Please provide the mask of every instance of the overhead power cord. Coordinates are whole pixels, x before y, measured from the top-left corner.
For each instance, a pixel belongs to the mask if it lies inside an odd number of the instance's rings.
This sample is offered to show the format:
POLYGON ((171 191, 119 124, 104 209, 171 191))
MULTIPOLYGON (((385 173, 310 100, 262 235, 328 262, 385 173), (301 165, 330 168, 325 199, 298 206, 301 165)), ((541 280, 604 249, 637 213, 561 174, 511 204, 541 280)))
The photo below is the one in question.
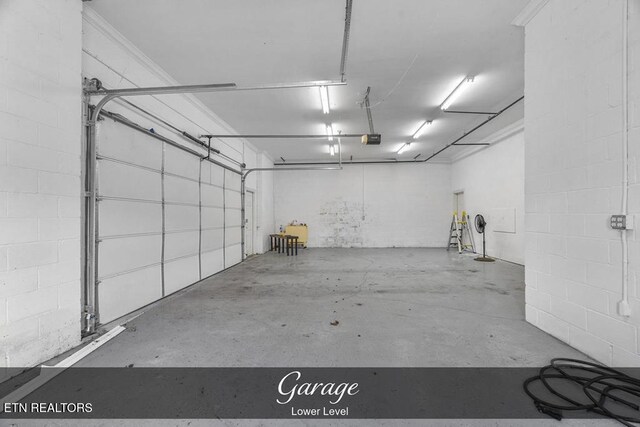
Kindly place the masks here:
POLYGON ((413 68, 414 64, 418 58, 420 54, 416 54, 409 65, 403 73, 399 79, 389 92, 381 99, 377 102, 369 107, 371 109, 375 108, 387 100, 393 94, 403 81, 408 73, 413 68))
POLYGON ((564 411, 583 411, 590 412, 614 419, 626 426, 634 426, 630 423, 640 423, 640 408, 637 403, 640 398, 640 380, 632 377, 618 370, 594 363, 575 359, 557 358, 551 360, 550 364, 540 369, 539 374, 527 379, 523 385, 524 390, 528 396, 532 398, 538 411, 558 420, 562 420, 564 411))

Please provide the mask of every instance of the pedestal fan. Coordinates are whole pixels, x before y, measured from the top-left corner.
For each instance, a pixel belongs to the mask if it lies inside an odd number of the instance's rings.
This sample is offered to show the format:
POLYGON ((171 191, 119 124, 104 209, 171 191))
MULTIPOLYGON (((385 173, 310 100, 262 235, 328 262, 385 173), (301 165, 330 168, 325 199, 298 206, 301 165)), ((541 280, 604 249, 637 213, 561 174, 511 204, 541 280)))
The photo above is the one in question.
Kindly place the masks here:
POLYGON ((477 232, 482 235, 483 256, 474 258, 476 261, 485 262, 494 262, 494 259, 486 256, 486 245, 485 234, 486 222, 484 218, 481 214, 475 215, 475 227, 477 232))

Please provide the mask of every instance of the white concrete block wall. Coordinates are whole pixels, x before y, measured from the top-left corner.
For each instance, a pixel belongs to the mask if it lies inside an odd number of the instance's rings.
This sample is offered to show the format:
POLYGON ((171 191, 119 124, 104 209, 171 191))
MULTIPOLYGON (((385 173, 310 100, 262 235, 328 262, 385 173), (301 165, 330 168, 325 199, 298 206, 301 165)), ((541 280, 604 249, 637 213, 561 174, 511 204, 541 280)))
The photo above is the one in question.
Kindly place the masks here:
MULTIPOLYGON (((526 270, 526 317, 528 321, 600 361, 612 365, 640 366, 639 328, 640 324, 640 236, 637 230, 629 233, 629 273, 631 317, 623 317, 616 312, 622 289, 622 254, 620 232, 609 229, 608 217, 621 211, 622 189, 622 44, 623 0, 552 0, 525 26, 525 114, 526 270)), ((629 42, 629 211, 640 220, 640 185, 638 181, 638 164, 640 154, 640 1, 629 0, 630 15, 629 42)))
POLYGON ((435 163, 406 165, 345 165, 342 171, 283 171, 274 173, 275 226, 285 225, 294 220, 309 225, 309 247, 445 247, 450 224, 451 196, 450 165, 435 163))
MULTIPOLYGON (((463 191, 463 206, 473 222, 476 214, 482 214, 487 222, 486 235, 488 255, 519 264, 524 264, 524 236, 525 232, 524 219, 524 134, 521 121, 519 125, 509 127, 508 133, 499 132, 492 138, 487 139, 492 145, 453 162, 451 172, 452 192, 463 191), (514 228, 504 226, 508 217, 508 221, 513 221, 514 228)), ((481 235, 476 234, 473 224, 471 224, 478 252, 482 251, 481 235)))
POLYGON ((30 366, 56 355, 80 342, 81 286, 80 281, 81 269, 80 246, 81 218, 81 0, 0 0, 0 367, 30 366))

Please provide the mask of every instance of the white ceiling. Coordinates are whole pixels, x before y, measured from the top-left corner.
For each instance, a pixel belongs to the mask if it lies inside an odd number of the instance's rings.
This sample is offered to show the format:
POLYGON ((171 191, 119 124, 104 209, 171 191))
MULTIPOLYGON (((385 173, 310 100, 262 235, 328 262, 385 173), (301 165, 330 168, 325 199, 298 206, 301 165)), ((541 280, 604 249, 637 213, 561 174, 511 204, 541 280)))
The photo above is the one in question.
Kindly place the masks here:
MULTIPOLYGON (((439 105, 465 75, 476 75, 476 81, 451 108, 456 110, 497 111, 522 96, 524 82, 523 29, 509 24, 529 0, 354 0, 346 75, 347 85, 330 87, 331 114, 323 115, 317 88, 197 94, 204 103, 241 134, 324 134, 326 122, 345 133, 363 133, 369 130, 365 111, 359 106, 367 86, 371 86, 370 98, 375 129, 384 138, 381 147, 362 146, 358 139, 343 139, 343 156, 356 160, 397 158, 410 159, 419 154, 425 157, 485 120, 486 116, 441 113, 439 105), (404 141, 408 141, 424 119, 434 120, 430 130, 401 155, 395 153, 404 141)), ((90 5, 124 35, 177 80, 184 84, 235 82, 238 86, 318 80, 338 80, 344 23, 345 0, 93 0, 90 5)), ((254 145, 269 152, 276 159, 330 161, 328 142, 320 140, 276 140, 252 139, 254 145)), ((524 116, 522 102, 462 142, 475 142, 524 116)), ((466 149, 457 146, 444 152, 436 159, 446 160, 466 149)))

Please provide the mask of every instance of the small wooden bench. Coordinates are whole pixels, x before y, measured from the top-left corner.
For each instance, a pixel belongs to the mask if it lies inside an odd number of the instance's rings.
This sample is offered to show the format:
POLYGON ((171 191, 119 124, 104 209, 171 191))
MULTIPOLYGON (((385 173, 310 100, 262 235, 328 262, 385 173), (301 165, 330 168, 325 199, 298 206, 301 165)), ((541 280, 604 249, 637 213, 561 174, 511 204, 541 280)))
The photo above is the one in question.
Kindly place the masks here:
POLYGON ((279 254, 280 253, 285 253, 286 251, 287 256, 292 255, 297 255, 298 249, 298 241, 299 237, 294 235, 270 234, 270 250, 273 251, 277 250, 279 254))
POLYGON ((273 251, 279 247, 279 239, 280 235, 278 234, 270 234, 270 251, 273 251))
POLYGON ((297 257, 298 251, 298 236, 292 235, 285 235, 284 237, 287 256, 292 255, 296 255, 297 257))

